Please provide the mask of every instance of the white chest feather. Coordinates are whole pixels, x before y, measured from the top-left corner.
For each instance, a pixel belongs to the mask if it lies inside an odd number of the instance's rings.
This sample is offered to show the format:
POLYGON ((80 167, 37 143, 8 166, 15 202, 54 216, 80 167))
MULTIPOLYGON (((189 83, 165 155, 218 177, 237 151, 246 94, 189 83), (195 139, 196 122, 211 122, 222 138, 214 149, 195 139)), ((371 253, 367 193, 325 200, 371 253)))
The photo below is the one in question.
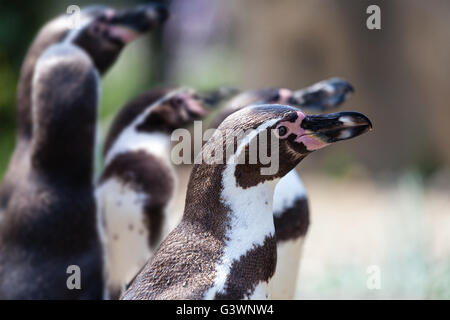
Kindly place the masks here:
POLYGON ((148 199, 149 195, 138 193, 126 186, 116 179, 110 179, 101 185, 97 190, 97 197, 101 208, 106 230, 106 242, 107 272, 110 286, 114 288, 120 288, 130 281, 151 256, 151 252, 148 241, 148 230, 144 222, 145 217, 143 210, 144 201, 148 199))

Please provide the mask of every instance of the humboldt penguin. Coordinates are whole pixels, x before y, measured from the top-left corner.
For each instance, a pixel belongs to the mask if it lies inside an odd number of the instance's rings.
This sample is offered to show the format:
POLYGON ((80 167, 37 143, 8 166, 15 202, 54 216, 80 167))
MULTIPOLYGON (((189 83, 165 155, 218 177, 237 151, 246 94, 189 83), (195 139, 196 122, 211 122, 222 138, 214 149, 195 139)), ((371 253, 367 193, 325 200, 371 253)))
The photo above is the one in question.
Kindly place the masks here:
POLYGON ((15 149, 11 158, 0 189, 0 217, 3 210, 7 210, 9 200, 15 191, 16 181, 21 179, 28 166, 27 159, 29 159, 29 148, 32 137, 33 129, 31 112, 32 106, 32 81, 34 76, 36 62, 42 53, 51 45, 62 42, 69 42, 74 44, 85 51, 93 61, 95 66, 101 74, 105 73, 114 63, 125 45, 140 35, 163 23, 168 15, 167 11, 163 6, 151 4, 119 11, 103 6, 91 6, 81 10, 80 25, 72 30, 69 21, 69 16, 65 15, 54 19, 46 24, 39 32, 26 54, 21 70, 17 94, 17 133, 15 149))
MULTIPOLYGON (((277 244, 277 270, 274 276, 272 292, 272 298, 285 300, 294 298, 297 285, 297 279, 304 239, 307 233, 310 221, 308 198, 302 181, 294 169, 282 178, 275 188, 273 210, 277 244)), ((336 108, 347 99, 354 90, 351 84, 341 78, 330 78, 294 92, 288 89, 278 88, 270 88, 244 92, 236 96, 228 102, 214 122, 216 128, 229 115, 249 105, 271 103, 285 104, 301 108, 305 110, 322 111, 336 108)))
POLYGON ((310 153, 338 141, 353 138, 366 132, 372 127, 369 119, 360 113, 348 112, 307 116, 297 108, 281 105, 259 105, 244 108, 227 117, 204 146, 199 156, 203 161, 195 165, 189 180, 183 219, 161 244, 154 256, 136 277, 121 298, 126 300, 171 299, 270 299, 270 289, 277 262, 277 249, 272 205, 275 186, 279 179, 295 168, 298 163, 310 153), (264 162, 253 153, 273 155, 273 161, 264 162))
POLYGON ((99 76, 91 58, 82 50, 69 42, 50 46, 37 61, 31 85, 32 105, 30 112, 33 130, 26 161, 28 165, 16 181, 15 191, 12 195, 7 209, 2 212, 0 223, 0 299, 102 299, 104 291, 102 248, 97 227, 96 208, 93 186, 94 147, 99 95, 99 76))
POLYGON ((171 135, 174 130, 186 127, 207 114, 203 101, 194 90, 185 88, 172 89, 171 88, 149 90, 128 103, 115 118, 107 137, 104 150, 105 158, 105 166, 96 190, 97 201, 101 209, 107 241, 106 245, 108 284, 112 299, 119 298, 121 292, 152 255, 159 244, 162 235, 166 235, 170 217, 165 216, 176 190, 177 181, 171 158, 171 135))

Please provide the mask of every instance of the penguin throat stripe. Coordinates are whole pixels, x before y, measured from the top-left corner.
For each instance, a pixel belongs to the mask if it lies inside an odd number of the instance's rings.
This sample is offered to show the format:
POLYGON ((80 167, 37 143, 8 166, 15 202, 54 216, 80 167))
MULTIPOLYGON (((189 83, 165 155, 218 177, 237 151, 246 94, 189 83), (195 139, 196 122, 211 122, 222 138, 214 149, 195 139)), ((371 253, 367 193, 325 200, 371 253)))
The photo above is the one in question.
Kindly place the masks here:
MULTIPOLYGON (((220 260, 216 265, 216 275, 213 287, 205 295, 205 299, 211 299, 218 293, 223 293, 233 263, 238 261, 255 247, 262 246, 267 237, 273 237, 275 232, 273 220, 272 206, 274 189, 276 184, 274 180, 265 182, 253 187, 244 189, 239 186, 234 175, 236 164, 228 164, 222 174, 222 181, 223 189, 221 195, 221 200, 230 211, 227 231, 225 235, 225 243, 220 260)), ((276 123, 279 120, 275 119, 263 124, 250 134, 240 144, 234 157, 238 156, 240 151, 261 131, 276 123)))

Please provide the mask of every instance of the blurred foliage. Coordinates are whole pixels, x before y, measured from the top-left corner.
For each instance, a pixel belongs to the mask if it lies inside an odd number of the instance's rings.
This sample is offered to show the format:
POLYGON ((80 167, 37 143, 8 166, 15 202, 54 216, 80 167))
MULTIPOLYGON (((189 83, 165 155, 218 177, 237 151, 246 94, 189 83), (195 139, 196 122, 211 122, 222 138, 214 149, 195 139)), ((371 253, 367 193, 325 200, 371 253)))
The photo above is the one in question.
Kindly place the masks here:
POLYGON ((15 100, 17 84, 22 60, 28 46, 39 27, 41 18, 36 12, 42 14, 41 5, 37 2, 28 2, 26 3, 18 1, 2 1, 0 4, 0 106, 0 180, 8 163, 10 155, 14 147, 15 135, 15 100))

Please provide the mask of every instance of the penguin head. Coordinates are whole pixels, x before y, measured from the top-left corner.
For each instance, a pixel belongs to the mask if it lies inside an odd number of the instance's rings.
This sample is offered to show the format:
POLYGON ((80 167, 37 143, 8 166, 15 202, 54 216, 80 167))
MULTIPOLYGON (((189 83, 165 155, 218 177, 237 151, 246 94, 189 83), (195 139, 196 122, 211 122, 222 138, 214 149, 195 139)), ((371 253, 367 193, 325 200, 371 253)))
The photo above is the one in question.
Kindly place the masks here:
POLYGON ((234 96, 229 95, 230 99, 224 108, 212 123, 212 127, 217 128, 222 122, 226 118, 233 113, 245 107, 250 105, 261 104, 287 104, 292 97, 294 93, 290 90, 285 88, 265 88, 263 89, 251 90, 242 92, 234 91, 234 96))
POLYGON ((354 91, 353 87, 349 82, 337 77, 321 81, 309 87, 295 91, 285 88, 267 88, 242 92, 238 94, 230 101, 229 105, 238 108, 245 106, 256 104, 278 104, 289 105, 305 109, 319 110, 322 111, 336 107, 348 99, 354 91))
POLYGON ((85 8, 81 12, 81 26, 77 29, 70 31, 67 36, 69 40, 83 49, 90 55, 100 73, 103 73, 114 63, 124 46, 140 36, 140 35, 153 29, 163 24, 168 16, 168 11, 161 5, 149 4, 119 11, 103 6, 94 6, 85 8))
POLYGON ((208 111, 205 107, 203 99, 192 89, 182 89, 174 90, 158 101, 151 105, 150 110, 137 128, 138 131, 157 131, 170 134, 176 129, 185 127, 193 123, 193 121, 201 119, 207 115, 208 111))
POLYGON ((293 92, 290 98, 288 99, 287 104, 305 109, 319 111, 324 111, 337 107, 348 99, 354 91, 353 85, 343 79, 336 77, 321 81, 309 87, 293 92))
POLYGON ((235 97, 232 103, 236 105, 265 104, 280 104, 293 106, 304 109, 323 111, 337 107, 349 98, 354 91, 353 86, 345 80, 336 77, 321 81, 303 89, 295 91, 284 88, 269 88, 245 92, 235 97))
POLYGON ((256 104, 287 104, 291 98, 293 93, 291 90, 284 88, 263 88, 265 89, 252 90, 246 91, 241 93, 236 96, 230 101, 230 105, 235 106, 246 106, 256 104))
POLYGON ((213 127, 218 127, 223 120, 232 113, 248 105, 261 104, 282 104, 296 107, 307 110, 323 111, 335 108, 347 100, 354 90, 351 84, 344 80, 339 78, 332 78, 324 80, 306 88, 294 91, 284 88, 269 88, 247 91, 236 94, 229 102, 227 106, 218 116, 213 123, 213 127))
POLYGON ((311 153, 339 141, 354 138, 372 129, 371 121, 364 115, 356 112, 343 112, 319 115, 307 115, 299 109, 285 105, 255 105, 243 109, 234 113, 225 119, 206 146, 205 151, 207 155, 211 152, 212 145, 222 142, 226 165, 235 165, 234 174, 238 184, 243 188, 254 186, 261 182, 274 180, 283 176, 293 169, 301 160, 311 153))

